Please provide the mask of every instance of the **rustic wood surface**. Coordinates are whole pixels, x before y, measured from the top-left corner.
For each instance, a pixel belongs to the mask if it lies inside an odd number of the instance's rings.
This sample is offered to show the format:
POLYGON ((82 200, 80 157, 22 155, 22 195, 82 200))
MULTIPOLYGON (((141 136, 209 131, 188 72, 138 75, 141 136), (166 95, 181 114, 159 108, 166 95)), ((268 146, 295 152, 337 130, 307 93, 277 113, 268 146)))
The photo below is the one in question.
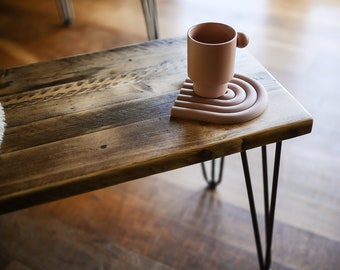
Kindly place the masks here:
MULTIPOLYGON (((195 269, 232 269, 255 270, 257 265, 249 208, 239 154, 226 157, 223 181, 215 192, 207 192, 198 164, 57 201, 6 214, 0 216, 0 269, 195 269)), ((294 0, 259 1, 245 0, 236 1, 220 0, 185 0, 177 1, 157 0, 159 7, 161 37, 171 37, 184 35, 189 27, 200 22, 213 20, 227 23, 250 35, 250 43, 247 48, 289 91, 314 116, 313 132, 309 135, 285 141, 283 145, 273 246, 273 269, 324 270, 336 270, 340 263, 340 187, 339 183, 340 145, 340 98, 338 88, 340 81, 338 74, 340 67, 340 2, 333 0, 314 1, 294 0)), ((0 67, 4 68, 33 63, 145 41, 147 37, 139 0, 73 0, 76 18, 71 28, 63 28, 54 1, 38 0, 0 0, 0 67)), ((252 174, 257 173, 253 183, 260 219, 263 210, 260 151, 255 149, 248 152, 252 174)))
POLYGON ((9 69, 1 71, 0 101, 4 107, 7 124, 1 149, 0 186, 0 208, 2 212, 85 192, 189 165, 305 134, 311 131, 312 118, 275 79, 246 52, 240 51, 237 61, 237 73, 244 74, 262 83, 269 93, 268 107, 264 114, 254 120, 239 125, 216 125, 170 118, 170 111, 179 90, 186 76, 186 38, 154 41, 127 47, 9 69))

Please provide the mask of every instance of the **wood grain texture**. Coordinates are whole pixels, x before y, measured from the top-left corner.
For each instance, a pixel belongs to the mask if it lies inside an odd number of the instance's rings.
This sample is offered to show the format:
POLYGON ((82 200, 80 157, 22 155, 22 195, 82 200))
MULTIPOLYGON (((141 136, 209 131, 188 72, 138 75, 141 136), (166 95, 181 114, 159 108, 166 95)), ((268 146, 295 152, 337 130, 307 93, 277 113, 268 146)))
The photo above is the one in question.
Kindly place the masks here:
MULTIPOLYGON (((195 165, 119 185, 0 216, 0 269, 91 269, 95 268, 116 269, 256 269, 256 257, 245 187, 239 155, 231 155, 226 158, 223 180, 216 192, 206 192, 199 165, 195 165)), ((313 133, 284 142, 280 175, 273 247, 274 269, 333 270, 339 267, 340 225, 340 187, 339 183, 340 143, 340 99, 339 95, 340 45, 340 8, 339 1, 330 0, 316 1, 297 0, 293 1, 281 0, 272 1, 186 0, 177 1, 157 0, 159 8, 161 36, 165 38, 184 35, 189 27, 197 23, 212 20, 226 23, 250 35, 250 43, 247 48, 308 110, 314 117, 313 133)), ((0 67, 5 68, 121 46, 147 40, 141 9, 136 0, 73 0, 76 16, 73 26, 69 28, 61 27, 54 1, 38 0, 0 0, 0 67)), ((262 193, 260 150, 248 150, 258 212, 262 212, 262 193)))
POLYGON ((259 65, 245 50, 238 55, 237 71, 261 82, 270 94, 268 109, 258 119, 237 125, 214 125, 192 121, 186 121, 169 117, 170 111, 186 73, 186 38, 160 40, 111 50, 9 69, 1 71, 0 101, 4 106, 7 125, 1 149, 1 171, 0 169, 2 211, 32 204, 60 198, 112 185, 189 165, 305 134, 311 131, 312 118, 264 68, 259 65))

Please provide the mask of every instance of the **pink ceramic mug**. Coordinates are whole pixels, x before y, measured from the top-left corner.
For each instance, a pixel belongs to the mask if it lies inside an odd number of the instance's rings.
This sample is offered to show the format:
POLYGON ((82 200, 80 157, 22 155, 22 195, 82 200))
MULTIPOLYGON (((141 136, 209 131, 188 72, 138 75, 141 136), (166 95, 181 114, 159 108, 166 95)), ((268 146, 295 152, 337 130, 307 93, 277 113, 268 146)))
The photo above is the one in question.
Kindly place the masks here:
POLYGON ((220 23, 209 22, 196 25, 190 28, 187 35, 188 74, 194 85, 194 92, 201 97, 210 98, 217 98, 225 94, 227 90, 227 83, 234 77, 234 68, 236 51, 236 47, 242 48, 248 46, 248 37, 243 33, 237 32, 230 26, 220 23))

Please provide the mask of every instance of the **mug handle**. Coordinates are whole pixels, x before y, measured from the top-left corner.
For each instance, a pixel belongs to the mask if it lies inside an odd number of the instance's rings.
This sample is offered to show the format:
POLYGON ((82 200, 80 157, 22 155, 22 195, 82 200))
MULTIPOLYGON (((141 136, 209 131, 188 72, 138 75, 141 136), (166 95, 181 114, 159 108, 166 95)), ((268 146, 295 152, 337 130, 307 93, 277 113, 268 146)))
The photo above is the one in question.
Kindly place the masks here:
POLYGON ((248 37, 245 33, 241 32, 237 32, 237 45, 235 45, 239 48, 243 48, 247 46, 249 42, 249 38, 248 37))

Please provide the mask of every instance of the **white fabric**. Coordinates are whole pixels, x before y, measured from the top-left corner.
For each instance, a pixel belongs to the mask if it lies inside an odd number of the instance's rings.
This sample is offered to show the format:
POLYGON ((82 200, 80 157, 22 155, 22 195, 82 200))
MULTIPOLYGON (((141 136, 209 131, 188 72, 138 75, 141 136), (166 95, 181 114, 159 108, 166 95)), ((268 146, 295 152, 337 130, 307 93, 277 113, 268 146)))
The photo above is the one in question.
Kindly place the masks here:
POLYGON ((5 122, 5 115, 4 110, 1 104, 0 102, 0 147, 3 139, 5 128, 6 123, 5 122))

